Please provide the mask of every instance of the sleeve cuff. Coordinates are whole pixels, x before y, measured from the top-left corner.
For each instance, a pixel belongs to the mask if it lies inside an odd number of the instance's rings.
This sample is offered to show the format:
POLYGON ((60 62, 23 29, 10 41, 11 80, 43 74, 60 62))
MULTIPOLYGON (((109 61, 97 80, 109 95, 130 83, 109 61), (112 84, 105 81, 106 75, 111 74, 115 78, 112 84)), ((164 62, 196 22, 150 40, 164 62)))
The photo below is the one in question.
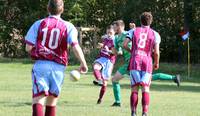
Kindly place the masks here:
POLYGON ((29 41, 25 40, 25 43, 29 45, 34 46, 36 44, 34 44, 29 41))
POLYGON ((133 40, 128 36, 125 37, 128 38, 129 40, 133 40))

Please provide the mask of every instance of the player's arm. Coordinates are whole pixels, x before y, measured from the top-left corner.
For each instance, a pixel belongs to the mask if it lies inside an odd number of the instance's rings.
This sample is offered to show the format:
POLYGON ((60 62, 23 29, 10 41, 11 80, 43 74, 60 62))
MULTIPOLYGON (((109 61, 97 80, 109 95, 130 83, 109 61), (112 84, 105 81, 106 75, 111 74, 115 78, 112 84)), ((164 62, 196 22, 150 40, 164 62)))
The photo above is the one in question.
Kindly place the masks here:
MULTIPOLYGON (((99 49, 103 48, 104 44, 102 43, 98 43, 97 46, 98 50, 99 49)), ((103 35, 101 38, 101 40, 103 40, 107 37, 107 35, 103 35)), ((102 41, 102 42, 103 42, 104 41, 102 41)))
POLYGON ((154 51, 154 56, 153 54, 154 62, 154 70, 157 70, 159 67, 160 53, 159 47, 160 45, 161 39, 160 35, 156 32, 154 32, 155 34, 155 38, 154 51))
POLYGON ((114 46, 111 51, 112 51, 112 54, 117 55, 118 55, 118 53, 116 49, 115 48, 114 46))
POLYGON ((78 32, 74 26, 72 25, 74 24, 69 23, 67 24, 68 28, 68 36, 67 40, 68 42, 72 47, 73 53, 74 53, 76 58, 80 61, 80 67, 79 69, 80 73, 87 73, 88 69, 86 61, 82 50, 79 44, 78 43, 78 38, 77 40, 78 36, 78 32))
POLYGON ((87 73, 88 69, 86 61, 84 55, 80 46, 78 45, 80 44, 77 44, 72 47, 74 53, 76 57, 80 62, 81 64, 80 65, 80 69, 79 69, 81 73, 87 73))
POLYGON ((123 45, 124 49, 125 49, 129 52, 131 52, 131 49, 128 45, 130 41, 131 43, 132 37, 133 39, 134 29, 130 29, 132 30, 129 30, 126 36, 126 40, 125 38, 123 45))
POLYGON ((118 42, 116 38, 116 37, 115 35, 114 43, 114 47, 112 49, 113 54, 118 55, 122 55, 123 54, 122 49, 118 46, 118 42))
POLYGON ((26 44, 26 49, 25 47, 26 52, 28 52, 30 54, 33 47, 32 45, 28 44, 26 44))
POLYGON ((38 31, 41 20, 37 21, 30 27, 30 28, 25 37, 25 40, 26 46, 25 50, 30 54, 36 42, 38 34, 38 31))
POLYGON ((131 48, 129 48, 128 44, 130 44, 128 43, 132 41, 128 38, 127 37, 124 41, 123 45, 124 49, 125 49, 129 52, 131 52, 131 48))
POLYGON ((98 43, 97 48, 100 49, 103 47, 103 43, 98 43))
POLYGON ((154 59, 154 70, 156 70, 160 67, 159 66, 160 52, 159 48, 159 44, 155 44, 154 47, 154 57, 153 55, 154 59))

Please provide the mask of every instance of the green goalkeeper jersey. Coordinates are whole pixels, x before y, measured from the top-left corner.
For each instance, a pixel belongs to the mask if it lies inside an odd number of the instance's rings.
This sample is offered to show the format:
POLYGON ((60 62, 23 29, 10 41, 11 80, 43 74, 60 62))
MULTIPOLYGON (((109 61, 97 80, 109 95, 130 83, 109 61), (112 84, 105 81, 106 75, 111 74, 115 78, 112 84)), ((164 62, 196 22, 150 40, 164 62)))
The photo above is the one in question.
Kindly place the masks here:
MULTIPOLYGON (((115 44, 115 48, 119 54, 119 52, 122 52, 122 54, 124 58, 124 60, 129 62, 131 55, 128 51, 124 49, 123 45, 125 38, 126 40, 127 32, 124 31, 124 32, 119 35, 116 35, 115 37, 114 46, 115 44)), ((132 47, 132 43, 130 42, 129 41, 128 47, 131 48, 132 47)))

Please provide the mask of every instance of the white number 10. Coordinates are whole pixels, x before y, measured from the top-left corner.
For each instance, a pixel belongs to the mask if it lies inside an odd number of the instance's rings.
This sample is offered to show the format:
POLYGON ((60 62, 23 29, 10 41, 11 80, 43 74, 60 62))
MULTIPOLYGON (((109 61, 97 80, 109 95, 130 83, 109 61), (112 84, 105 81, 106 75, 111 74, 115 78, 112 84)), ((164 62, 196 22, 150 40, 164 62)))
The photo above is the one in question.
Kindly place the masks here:
MULTIPOLYGON (((58 43, 59 39, 60 31, 58 28, 53 28, 50 33, 49 41, 48 46, 48 47, 52 49, 56 49, 58 47, 58 43)), ((42 45, 45 46, 46 40, 47 38, 48 28, 44 28, 43 30, 42 28, 43 36, 42 45)))

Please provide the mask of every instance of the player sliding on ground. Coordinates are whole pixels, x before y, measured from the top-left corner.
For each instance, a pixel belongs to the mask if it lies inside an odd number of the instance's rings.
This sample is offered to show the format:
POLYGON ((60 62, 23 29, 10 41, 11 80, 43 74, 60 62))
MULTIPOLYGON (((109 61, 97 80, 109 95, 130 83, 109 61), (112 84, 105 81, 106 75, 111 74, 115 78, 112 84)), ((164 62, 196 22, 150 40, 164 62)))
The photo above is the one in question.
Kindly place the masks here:
MULTIPOLYGON (((117 20, 119 21, 115 21, 113 24, 116 34, 114 43, 116 51, 117 51, 118 55, 122 55, 124 60, 123 65, 119 67, 117 71, 114 75, 112 79, 113 90, 115 101, 112 105, 117 107, 121 106, 121 90, 119 81, 124 78, 126 74, 129 75, 128 66, 129 61, 130 63, 130 59, 131 53, 124 49, 123 44, 123 43, 127 36, 127 34, 124 30, 125 26, 123 21, 121 20, 117 20)), ((180 83, 180 79, 178 75, 170 75, 162 73, 157 73, 152 75, 152 80, 173 80, 179 86, 180 83)), ((134 30, 135 29, 135 25, 132 21, 129 25, 131 29, 130 31, 134 30)), ((132 47, 132 43, 130 41, 128 45, 130 49, 132 47)), ((101 82, 99 82, 98 85, 101 85, 101 82)))
POLYGON ((160 36, 157 32, 150 28, 150 26, 153 20, 153 17, 150 12, 144 12, 140 17, 141 27, 137 27, 132 33, 129 33, 129 38, 124 41, 124 48, 131 52, 131 57, 129 67, 130 72, 131 80, 132 91, 130 99, 131 101, 131 109, 132 113, 131 116, 136 116, 136 112, 138 101, 138 92, 140 85, 142 88, 142 116, 147 116, 150 98, 149 92, 153 68, 156 70, 159 68, 159 59, 160 55, 159 50, 159 45, 161 40, 160 36), (130 49, 127 44, 131 41, 132 41, 132 48, 130 49), (152 65, 153 60, 152 59, 152 51, 153 53, 154 64, 152 65))
POLYGON ((100 104, 102 101, 102 99, 106 91, 107 83, 112 74, 113 66, 115 62, 116 58, 116 56, 113 52, 114 44, 114 30, 112 25, 107 28, 107 34, 103 36, 103 43, 100 43, 99 46, 101 48, 99 58, 96 60, 95 61, 93 67, 93 72, 96 79, 97 80, 93 81, 94 84, 98 84, 98 83, 102 82, 102 85, 100 90, 99 97, 97 103, 98 104, 100 104))
POLYGON ((63 0, 49 0, 47 10, 48 8, 49 15, 48 17, 37 21, 32 25, 27 34, 25 38, 26 44, 26 50, 31 56, 35 61, 32 71, 32 83, 33 85, 32 90, 33 94, 32 103, 32 115, 35 116, 50 116, 56 116, 56 106, 59 95, 61 91, 61 86, 63 82, 64 78, 64 72, 68 61, 67 56, 68 58, 68 43, 72 46, 73 51, 80 62, 81 63, 80 68, 80 73, 86 73, 88 69, 83 53, 78 43, 77 38, 77 31, 73 24, 70 23, 61 19, 60 15, 63 13, 64 8, 64 4, 63 0), (45 113, 43 113, 43 106, 45 106, 45 113))

